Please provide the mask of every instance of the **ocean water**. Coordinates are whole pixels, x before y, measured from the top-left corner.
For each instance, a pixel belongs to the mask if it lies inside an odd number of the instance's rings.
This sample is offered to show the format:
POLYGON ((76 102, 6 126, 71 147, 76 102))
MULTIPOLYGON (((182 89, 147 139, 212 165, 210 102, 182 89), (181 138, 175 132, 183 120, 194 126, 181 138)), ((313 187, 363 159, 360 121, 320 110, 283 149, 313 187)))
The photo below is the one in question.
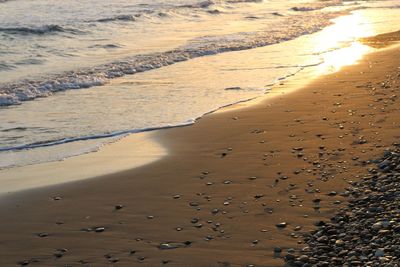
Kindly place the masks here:
POLYGON ((307 69, 316 75, 338 70, 341 66, 353 63, 371 49, 357 42, 357 38, 395 30, 400 23, 400 5, 395 1, 295 0, 291 1, 265 0, 221 0, 217 1, 175 0, 158 0, 149 2, 141 0, 94 1, 18 0, 2 0, 0 4, 0 169, 57 160, 97 150, 101 146, 130 133, 190 124, 203 115, 226 105, 254 98, 267 93, 271 86, 307 69))

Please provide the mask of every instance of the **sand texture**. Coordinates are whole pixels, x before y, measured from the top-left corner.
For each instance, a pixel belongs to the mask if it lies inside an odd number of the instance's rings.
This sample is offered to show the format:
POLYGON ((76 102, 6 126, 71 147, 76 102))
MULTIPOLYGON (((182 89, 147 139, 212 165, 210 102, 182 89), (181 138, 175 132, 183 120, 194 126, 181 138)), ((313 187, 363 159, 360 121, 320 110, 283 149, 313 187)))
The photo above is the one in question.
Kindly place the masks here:
MULTIPOLYGON (((159 131, 156 138, 169 150, 169 155, 154 163, 132 170, 89 180, 13 194, 3 199, 0 204, 0 266, 28 265, 33 266, 275 266, 282 266, 285 262, 273 253, 276 246, 282 247, 284 253, 288 248, 300 249, 302 245, 301 233, 315 228, 314 221, 327 219, 340 207, 346 204, 346 198, 340 195, 349 184, 365 174, 367 160, 377 157, 399 137, 400 48, 395 47, 366 56, 358 65, 344 68, 340 72, 323 77, 290 94, 280 94, 244 108, 215 113, 204 117, 193 126, 159 131)), ((300 81, 293 80, 272 92, 280 92, 286 88, 299 86, 300 81)))

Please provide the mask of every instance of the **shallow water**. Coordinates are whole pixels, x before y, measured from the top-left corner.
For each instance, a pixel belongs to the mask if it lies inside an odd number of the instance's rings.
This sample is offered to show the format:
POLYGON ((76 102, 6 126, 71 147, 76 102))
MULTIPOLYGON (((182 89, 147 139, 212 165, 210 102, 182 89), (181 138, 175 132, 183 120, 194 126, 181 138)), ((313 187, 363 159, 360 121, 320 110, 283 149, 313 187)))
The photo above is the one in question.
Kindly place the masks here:
POLYGON ((353 63, 371 49, 356 42, 356 38, 399 29, 400 10, 393 1, 364 1, 357 4, 352 2, 330 1, 308 3, 304 1, 224 2, 203 2, 165 1, 153 4, 91 1, 83 3, 68 1, 56 5, 49 1, 35 1, 17 0, 0 3, 0 43, 1 47, 0 62, 10 67, 0 67, 1 82, 0 97, 4 104, 12 104, 0 110, 0 168, 51 161, 96 150, 99 146, 127 133, 163 127, 193 123, 195 119, 222 106, 263 95, 275 83, 306 69, 316 75, 338 70, 341 66, 353 63), (53 6, 44 18, 39 15, 53 6), (22 16, 30 8, 31 16, 22 16), (351 10, 357 10, 349 15, 344 15, 351 10), (116 137, 95 139, 105 136, 116 137), (86 8, 91 5, 97 8, 86 8))

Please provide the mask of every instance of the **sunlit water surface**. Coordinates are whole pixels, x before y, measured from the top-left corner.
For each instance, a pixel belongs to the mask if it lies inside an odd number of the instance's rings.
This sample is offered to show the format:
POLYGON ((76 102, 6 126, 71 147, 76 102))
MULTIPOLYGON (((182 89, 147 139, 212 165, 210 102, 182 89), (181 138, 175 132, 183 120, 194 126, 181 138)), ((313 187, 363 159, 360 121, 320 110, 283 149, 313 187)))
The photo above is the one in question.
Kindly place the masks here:
MULTIPOLYGON (((114 141, 127 133, 193 123, 197 117, 226 105, 257 97, 267 92, 272 85, 305 70, 315 76, 339 70, 342 66, 353 64, 372 49, 358 42, 358 38, 396 30, 400 20, 400 9, 395 7, 395 3, 388 1, 378 2, 370 1, 362 3, 368 6, 386 5, 392 8, 381 8, 357 9, 346 15, 341 14, 345 9, 359 7, 350 2, 321 9, 316 5, 304 4, 305 1, 295 1, 285 4, 272 1, 259 3, 237 3, 219 2, 212 7, 194 9, 189 12, 167 6, 164 1, 156 8, 175 12, 173 18, 165 19, 164 15, 140 15, 133 20, 127 19, 116 20, 120 25, 102 25, 94 30, 99 32, 68 39, 52 36, 41 39, 42 35, 28 36, 27 42, 33 39, 33 43, 25 44, 15 36, 15 47, 0 39, 0 45, 9 45, 10 54, 0 55, 7 64, 16 66, 0 72, 1 78, 9 83, 25 83, 21 78, 46 81, 52 77, 62 80, 64 71, 84 68, 87 76, 105 79, 101 86, 61 91, 15 105, 0 108, 0 151, 0 168, 25 165, 56 160, 93 151, 106 143, 114 141), (101 71, 109 72, 118 66, 117 58, 127 61, 127 57, 151 54, 151 60, 161 60, 151 53, 175 50, 177 46, 184 51, 215 51, 209 55, 203 55, 186 58, 161 67, 148 68, 132 75, 126 73, 112 78, 98 75, 101 71), (20 57, 35 59, 35 53, 42 53, 42 48, 29 49, 22 53, 17 49, 44 42, 48 48, 57 44, 64 52, 46 55, 43 63, 18 65, 14 62, 20 57), (284 22, 280 15, 310 32, 312 27, 331 24, 320 31, 310 34, 300 34, 293 25, 290 35, 285 35, 284 22), (315 16, 322 21, 328 15, 328 20, 320 25, 305 25, 306 16, 315 16), (304 11, 300 17, 290 8, 298 5, 311 6, 315 11, 304 11), (256 44, 252 47, 241 47, 238 52, 238 45, 249 40, 256 44), (113 43, 118 45, 112 48, 89 48, 95 45, 105 45, 113 43), (272 46, 264 42, 270 32, 272 46), (63 53, 73 53, 60 63, 63 53), (104 39, 104 32, 112 31, 112 35, 104 39), (152 23, 140 21, 143 16, 152 23), (67 41, 62 48, 59 41, 67 41), (222 14, 212 13, 217 8, 222 14), (128 24, 133 22, 138 23, 135 27, 128 24), (272 22, 278 27, 271 29, 272 22), (279 14, 270 17, 271 12, 279 14), (147 26, 143 29, 140 23, 147 26)), ((84 32, 93 24, 99 24, 99 14, 86 14, 84 19, 71 17, 67 11, 64 18, 50 18, 52 24, 69 23, 84 32)), ((115 17, 120 12, 110 8, 101 18, 115 17)), ((31 17, 29 22, 41 24, 39 17, 31 17)), ((69 8, 72 2, 66 2, 60 6, 61 10, 69 8)), ((3 38, 11 38, 9 32, 3 31, 3 38)), ((5 2, 12 6, 20 1, 5 2)), ((139 12, 136 5, 131 12, 139 12)), ((173 2, 175 6, 185 4, 173 2)), ((44 5, 48 2, 37 2, 44 5)))

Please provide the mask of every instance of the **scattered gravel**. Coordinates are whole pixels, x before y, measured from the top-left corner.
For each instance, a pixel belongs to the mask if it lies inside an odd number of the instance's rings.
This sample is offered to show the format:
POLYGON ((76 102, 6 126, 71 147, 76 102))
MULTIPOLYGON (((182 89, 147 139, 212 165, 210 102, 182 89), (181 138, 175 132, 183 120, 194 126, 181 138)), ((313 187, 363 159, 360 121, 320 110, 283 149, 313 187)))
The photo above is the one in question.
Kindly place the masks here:
POLYGON ((332 217, 330 222, 317 222, 318 229, 304 235, 304 240, 307 246, 298 252, 287 253, 284 257, 287 266, 378 266, 393 267, 400 266, 400 144, 395 144, 393 149, 386 151, 381 159, 372 161, 377 167, 368 169, 369 174, 364 176, 359 182, 354 182, 347 190, 349 197, 349 204, 340 210, 332 217))

